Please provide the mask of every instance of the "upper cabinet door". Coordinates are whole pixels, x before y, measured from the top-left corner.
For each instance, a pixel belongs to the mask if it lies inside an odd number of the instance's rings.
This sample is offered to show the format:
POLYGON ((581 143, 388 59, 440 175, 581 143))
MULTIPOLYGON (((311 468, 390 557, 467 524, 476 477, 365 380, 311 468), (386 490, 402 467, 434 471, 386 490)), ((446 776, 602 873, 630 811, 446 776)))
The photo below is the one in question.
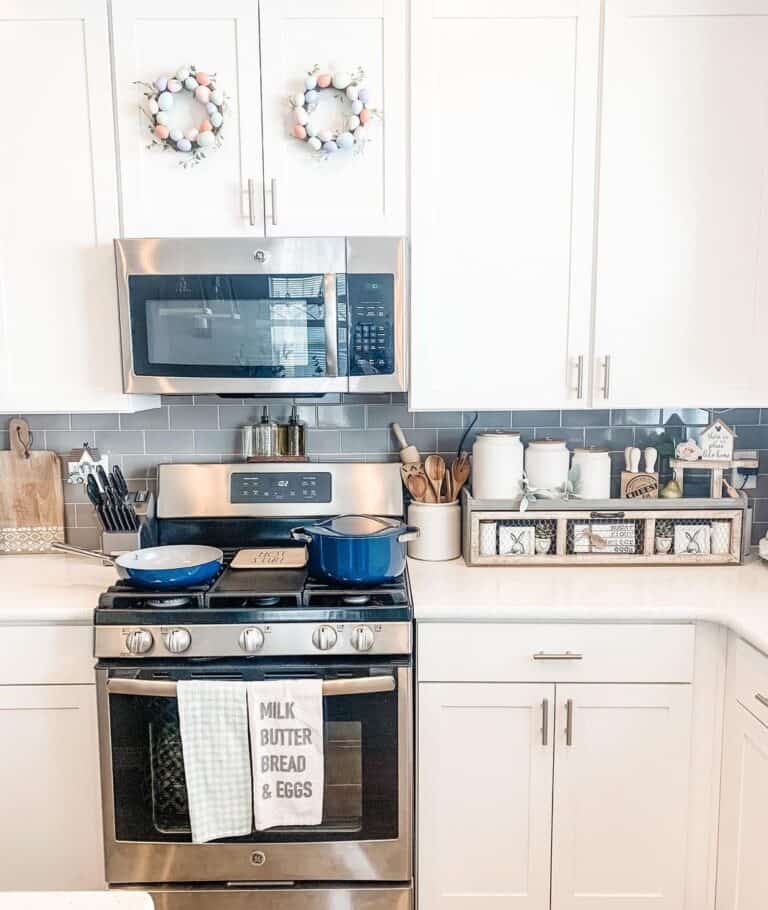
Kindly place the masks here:
POLYGON ((600 15, 600 0, 420 0, 414 4, 412 114, 412 408, 503 409, 514 407, 565 407, 582 405, 587 398, 591 302, 600 15))
POLYGON ((119 232, 107 9, 105 0, 0 0, 0 57, 9 74, 37 74, 34 86, 23 91, 23 115, 15 118, 0 147, 0 411, 114 411, 152 406, 148 400, 122 394, 113 239, 119 232))
POLYGON ((766 236, 768 193, 768 0, 606 0, 604 84, 598 239, 595 402, 624 407, 666 404, 750 405, 763 403, 768 395, 768 377, 763 366, 768 330, 768 246, 766 236), (609 359, 607 389, 604 358, 609 359))
MULTIPOLYGON (((332 235, 400 235, 406 232, 406 130, 407 29, 406 0, 260 0, 264 145, 264 172, 267 234, 273 236, 332 235), (323 157, 290 134, 294 122, 288 96, 304 90, 304 79, 316 64, 324 73, 364 70, 373 105, 383 114, 368 127, 369 140, 361 152, 346 151, 323 157)), ((312 119, 319 129, 338 129, 352 113, 342 91, 328 90, 321 92, 319 106, 312 119)))
MULTIPOLYGON (((258 10, 256 0, 162 0, 113 0, 113 43, 124 236, 174 237, 197 236, 264 236, 259 64, 258 10), (152 138, 147 117, 139 108, 146 102, 139 82, 152 83, 158 76, 168 76, 190 63, 212 75, 229 100, 221 133, 222 145, 194 167, 183 168, 184 154, 149 146, 152 138)), ((169 126, 184 130, 197 126, 208 114, 185 90, 175 95, 169 126)))

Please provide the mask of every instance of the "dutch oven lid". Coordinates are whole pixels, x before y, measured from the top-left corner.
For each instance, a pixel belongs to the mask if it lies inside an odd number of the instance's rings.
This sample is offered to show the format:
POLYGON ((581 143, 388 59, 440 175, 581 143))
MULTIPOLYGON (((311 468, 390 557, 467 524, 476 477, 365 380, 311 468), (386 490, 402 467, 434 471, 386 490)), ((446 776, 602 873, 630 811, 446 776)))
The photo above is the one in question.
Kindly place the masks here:
POLYGON ((402 528, 402 522, 377 516, 352 514, 344 514, 307 527, 306 530, 311 533, 339 537, 367 537, 377 535, 386 535, 387 532, 398 531, 402 528))

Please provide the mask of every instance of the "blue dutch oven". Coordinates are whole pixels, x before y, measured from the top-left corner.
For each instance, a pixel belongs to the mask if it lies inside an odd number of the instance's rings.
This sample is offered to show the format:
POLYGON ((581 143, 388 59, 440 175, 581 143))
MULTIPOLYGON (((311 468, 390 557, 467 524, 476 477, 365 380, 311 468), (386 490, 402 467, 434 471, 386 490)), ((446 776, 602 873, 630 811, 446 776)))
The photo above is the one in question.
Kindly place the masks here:
POLYGON ((346 514, 292 530, 293 539, 306 542, 309 555, 309 572, 311 576, 331 582, 357 586, 376 585, 392 582, 404 572, 406 560, 406 543, 420 535, 418 528, 405 525, 402 521, 378 516, 346 514))

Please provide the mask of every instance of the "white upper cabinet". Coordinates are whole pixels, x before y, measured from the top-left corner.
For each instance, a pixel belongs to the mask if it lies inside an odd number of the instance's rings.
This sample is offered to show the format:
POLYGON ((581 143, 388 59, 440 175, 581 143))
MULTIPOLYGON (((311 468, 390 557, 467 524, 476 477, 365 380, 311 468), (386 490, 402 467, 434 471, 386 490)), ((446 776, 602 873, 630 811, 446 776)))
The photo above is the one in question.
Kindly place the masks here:
MULTIPOLYGON (((337 235, 400 235, 406 232, 406 129, 407 31, 406 0, 260 0, 264 142, 264 177, 266 201, 266 229, 269 236, 337 235), (373 119, 367 127, 369 138, 362 151, 341 152, 323 157, 289 134, 294 124, 288 96, 304 91, 304 79, 316 65, 325 73, 364 71, 372 103, 382 114, 382 119, 373 119)), ((319 107, 310 121, 320 129, 340 129, 352 112, 343 92, 328 89, 320 93, 319 107)))
MULTIPOLYGON (((259 58, 258 3, 253 0, 161 0, 112 0, 115 79, 124 236, 157 237, 264 235, 259 58), (151 83, 159 76, 168 76, 191 64, 213 76, 229 100, 221 133, 222 145, 193 168, 182 167, 187 155, 150 146, 149 118, 139 109, 146 102, 139 82, 151 83)), ((169 126, 184 129, 196 127, 208 114, 188 91, 176 94, 169 126)))
POLYGON ((416 409, 584 406, 588 387, 599 54, 600 0, 435 0, 414 3, 412 73, 412 307, 411 406, 416 409))
POLYGON ((768 336, 768 247, 765 234, 768 199, 766 88, 768 81, 768 0, 607 0, 606 7, 597 276, 595 405, 644 406, 667 404, 747 405, 764 403, 768 390, 763 356, 768 336), (609 356, 609 389, 605 390, 604 357, 609 356))
POLYGON ((0 0, 0 56, 8 74, 35 74, 34 85, 23 90, 23 116, 16 116, 0 147, 0 411, 123 411, 152 406, 153 399, 122 395, 113 239, 119 232, 107 8, 105 0, 0 0))

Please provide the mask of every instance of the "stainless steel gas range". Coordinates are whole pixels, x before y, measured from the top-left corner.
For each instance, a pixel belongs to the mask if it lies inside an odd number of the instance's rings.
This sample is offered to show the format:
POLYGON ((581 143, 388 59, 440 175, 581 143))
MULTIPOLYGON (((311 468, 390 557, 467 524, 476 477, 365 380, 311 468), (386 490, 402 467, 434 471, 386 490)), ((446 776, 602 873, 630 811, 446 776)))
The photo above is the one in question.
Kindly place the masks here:
MULTIPOLYGON (((202 588, 146 592, 119 582, 102 595, 95 616, 104 825, 107 880, 112 887, 140 887, 150 891, 160 910, 257 909, 300 910, 344 902, 351 910, 408 910, 412 903, 413 735, 411 598, 407 574, 392 584, 365 590, 333 588, 308 578, 306 569, 234 569, 227 565, 216 581, 202 588), (175 689, 182 679, 278 679, 315 676, 323 679, 325 771, 323 819, 319 826, 277 828, 204 844, 192 844, 175 689)), ((251 465, 164 465, 160 467, 157 518, 147 530, 157 544, 203 542, 223 548, 228 560, 240 547, 282 545, 302 519, 347 511, 402 516, 402 496, 398 465, 255 464, 251 465), (266 495, 246 503, 230 501, 242 473, 266 495)))

